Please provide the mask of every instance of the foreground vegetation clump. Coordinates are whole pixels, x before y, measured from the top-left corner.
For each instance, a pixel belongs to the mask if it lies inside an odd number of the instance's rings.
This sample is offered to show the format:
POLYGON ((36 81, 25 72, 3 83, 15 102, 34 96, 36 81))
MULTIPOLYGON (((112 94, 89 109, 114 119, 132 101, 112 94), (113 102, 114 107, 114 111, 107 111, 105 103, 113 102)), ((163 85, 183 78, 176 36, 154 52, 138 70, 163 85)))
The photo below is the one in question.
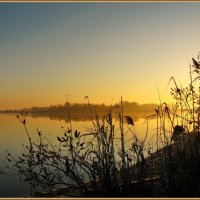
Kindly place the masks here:
POLYGON ((90 104, 88 99, 88 111, 92 124, 86 133, 81 133, 77 130, 73 130, 70 114, 69 107, 67 108, 67 112, 69 119, 69 127, 63 127, 63 137, 57 137, 58 144, 54 145, 53 142, 38 130, 38 139, 33 141, 29 134, 26 125, 26 119, 23 114, 17 116, 24 127, 29 141, 28 145, 24 147, 24 151, 20 157, 16 159, 11 154, 7 152, 7 160, 10 164, 7 169, 14 169, 21 176, 22 180, 31 183, 31 196, 49 196, 64 197, 68 196, 91 197, 200 197, 200 175, 199 173, 200 161, 200 75, 200 63, 198 59, 192 59, 193 64, 190 67, 190 81, 187 87, 178 86, 174 77, 169 80, 174 83, 171 89, 171 95, 175 98, 175 103, 169 106, 165 102, 156 107, 153 115, 147 117, 147 129, 146 136, 140 140, 136 131, 133 119, 129 116, 124 116, 123 105, 123 101, 121 100, 118 111, 118 122, 114 122, 112 106, 103 118, 99 118, 94 106, 90 104), (155 130, 155 134, 151 140, 147 141, 148 127, 148 121, 156 118, 157 126, 155 130), (154 151, 150 148, 153 140, 154 151), (132 136, 127 140, 127 135, 132 136))

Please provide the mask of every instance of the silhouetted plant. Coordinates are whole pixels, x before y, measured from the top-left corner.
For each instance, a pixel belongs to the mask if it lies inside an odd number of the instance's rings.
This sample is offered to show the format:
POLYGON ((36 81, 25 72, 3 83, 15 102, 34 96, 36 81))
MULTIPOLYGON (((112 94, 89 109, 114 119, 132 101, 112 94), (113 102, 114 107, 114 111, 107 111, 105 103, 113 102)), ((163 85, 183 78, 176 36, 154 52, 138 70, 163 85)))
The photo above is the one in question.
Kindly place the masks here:
POLYGON ((199 196, 200 180, 200 176, 198 172, 200 164, 200 89, 200 62, 198 56, 197 60, 193 58, 193 63, 190 67, 190 83, 185 87, 180 87, 173 76, 170 80, 174 84, 171 90, 171 94, 174 98, 175 102, 172 106, 162 102, 155 108, 155 113, 147 117, 147 128, 146 135, 143 140, 139 139, 135 131, 135 125, 133 119, 129 116, 124 116, 122 97, 119 106, 118 120, 119 125, 113 122, 113 110, 111 106, 106 115, 100 119, 94 106, 90 104, 88 96, 84 97, 87 101, 88 108, 87 112, 92 124, 87 133, 81 133, 77 130, 73 130, 71 120, 69 102, 65 104, 69 120, 70 127, 62 127, 63 133, 63 137, 57 137, 58 144, 54 145, 49 137, 48 139, 41 131, 37 130, 38 136, 37 140, 33 141, 29 134, 26 125, 26 117, 22 114, 17 116, 21 123, 24 127, 28 138, 29 144, 24 147, 24 151, 20 157, 16 159, 11 154, 7 152, 7 161, 11 164, 8 168, 16 171, 24 181, 30 182, 32 190, 32 195, 55 196, 83 196, 110 197, 119 196, 134 197, 138 196, 143 197, 195 196, 199 196), (156 124, 155 135, 147 141, 148 127, 148 121, 153 118, 156 119, 156 124), (132 136, 129 142, 126 138, 127 133, 132 136), (47 193, 41 193, 41 191, 47 191, 47 193))
MULTIPOLYGON (((128 130, 133 136, 130 148, 126 145, 123 116, 122 99, 121 100, 121 108, 119 111, 119 127, 113 124, 112 107, 108 111, 103 120, 100 120, 96 112, 94 107, 90 104, 88 99, 89 114, 92 121, 92 127, 88 129, 88 133, 81 133, 76 130, 72 131, 72 125, 70 120, 70 127, 61 127, 64 133, 62 137, 57 137, 58 145, 53 145, 52 141, 44 135, 41 131, 37 130, 38 136, 37 141, 33 141, 30 136, 26 126, 26 118, 22 114, 16 116, 24 127, 29 141, 29 145, 25 146, 22 155, 17 159, 13 158, 9 152, 6 159, 11 163, 10 169, 14 169, 21 177, 25 181, 30 182, 34 194, 38 194, 41 189, 45 191, 50 191, 64 187, 66 190, 68 196, 77 194, 72 194, 66 189, 70 187, 70 191, 75 191, 82 196, 117 196, 124 195, 127 190, 123 189, 123 185, 128 184, 137 179, 145 178, 143 170, 137 172, 138 176, 136 176, 131 168, 136 162, 138 166, 137 169, 141 168, 145 168, 144 156, 143 151, 144 145, 144 141, 140 141, 133 130, 128 125, 130 120, 132 120, 131 126, 134 126, 132 118, 128 116, 129 121, 125 120, 127 127, 126 133, 128 130), (121 132, 121 137, 117 140, 116 133, 121 132)), ((68 109, 69 120, 70 118, 69 106, 68 109)))

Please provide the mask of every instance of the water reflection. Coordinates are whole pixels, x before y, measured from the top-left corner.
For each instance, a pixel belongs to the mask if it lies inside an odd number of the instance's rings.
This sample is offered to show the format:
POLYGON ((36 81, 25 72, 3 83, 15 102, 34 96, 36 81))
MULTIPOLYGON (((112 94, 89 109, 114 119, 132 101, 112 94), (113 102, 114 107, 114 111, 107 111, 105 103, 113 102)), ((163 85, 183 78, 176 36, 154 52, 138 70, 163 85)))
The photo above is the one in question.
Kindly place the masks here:
MULTIPOLYGON (((90 114, 86 112, 74 112, 70 113, 70 118, 69 116, 67 112, 61 112, 55 113, 57 112, 52 113, 44 112, 30 112, 32 113, 28 113, 28 115, 34 118, 42 117, 43 118, 48 118, 54 120, 64 120, 67 124, 70 120, 70 119, 74 121, 88 121, 92 120, 92 118, 90 114)), ((124 112, 124 115, 127 115, 132 117, 134 121, 137 121, 142 118, 144 119, 145 118, 149 115, 153 113, 149 112, 147 113, 145 112, 124 112)), ((104 119, 107 113, 105 112, 99 112, 98 114, 98 118, 100 119, 104 119)), ((118 119, 119 112, 113 112, 113 118, 118 119)))
MULTIPOLYGON (((1 154, 0 159, 2 162, 5 157, 5 150, 9 151, 12 155, 18 157, 23 151, 22 144, 28 144, 28 139, 22 125, 16 117, 16 115, 6 114, 0 114, 0 148, 1 154)), ((56 136, 63 136, 63 131, 60 126, 69 127, 69 119, 67 118, 63 119, 61 116, 57 116, 37 115, 27 115, 27 127, 29 131, 31 138, 37 139, 37 128, 46 136, 51 138, 52 143, 56 144, 57 141, 56 136)), ((0 197, 18 197, 29 196, 29 186, 27 183, 21 182, 19 176, 10 176, 0 175, 0 197)), ((146 113, 141 113, 136 115, 135 113, 125 113, 134 119, 135 127, 135 131, 140 139, 144 138, 146 134, 147 128, 144 117, 146 113)), ((86 116, 82 115, 72 115, 72 126, 74 130, 79 130, 82 134, 87 133, 87 131, 92 125, 90 120, 86 116)), ((148 141, 155 133, 155 120, 151 120, 149 125, 148 134, 148 141)), ((113 122, 116 127, 118 126, 118 121, 116 116, 113 122)), ((132 137, 130 134, 126 134, 127 141, 132 137)), ((116 133, 116 137, 120 137, 117 132, 116 133)), ((152 144, 153 146, 153 139, 152 144)))

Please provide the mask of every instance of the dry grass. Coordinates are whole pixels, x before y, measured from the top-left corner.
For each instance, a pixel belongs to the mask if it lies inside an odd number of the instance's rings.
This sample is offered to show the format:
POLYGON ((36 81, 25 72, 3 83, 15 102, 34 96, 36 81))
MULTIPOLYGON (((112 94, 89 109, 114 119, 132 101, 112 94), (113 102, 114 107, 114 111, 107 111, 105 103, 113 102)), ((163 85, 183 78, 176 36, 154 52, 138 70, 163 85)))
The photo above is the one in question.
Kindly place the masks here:
MULTIPOLYGON (((193 58, 193 65, 190 65, 190 82, 186 88, 179 86, 173 76, 169 81, 174 83, 171 89, 171 93, 175 101, 174 105, 169 106, 165 103, 160 102, 160 105, 155 109, 155 113, 147 118, 147 122, 155 117, 157 124, 155 135, 155 143, 156 151, 152 152, 149 146, 150 141, 146 141, 146 136, 142 141, 138 138, 134 128, 134 122, 130 116, 123 116, 123 101, 120 102, 118 126, 113 121, 112 106, 107 112, 104 118, 100 120, 92 104, 90 104, 88 97, 88 114, 92 122, 92 126, 85 135, 73 129, 71 119, 68 128, 63 127, 63 137, 57 137, 58 145, 53 145, 50 139, 45 137, 39 130, 37 141, 32 141, 27 130, 25 116, 18 114, 18 118, 24 127, 28 138, 29 144, 24 147, 24 152, 19 158, 15 158, 9 153, 7 153, 7 160, 10 164, 8 168, 15 170, 20 175, 23 180, 31 184, 32 192, 32 196, 73 196, 96 197, 182 197, 199 197, 200 177, 199 171, 200 163, 200 72, 200 61, 193 58), (126 133, 133 136, 130 141, 126 140, 126 133), (116 133, 120 133, 120 138, 116 137, 116 133)), ((68 107, 68 115, 70 120, 70 113, 68 107)))

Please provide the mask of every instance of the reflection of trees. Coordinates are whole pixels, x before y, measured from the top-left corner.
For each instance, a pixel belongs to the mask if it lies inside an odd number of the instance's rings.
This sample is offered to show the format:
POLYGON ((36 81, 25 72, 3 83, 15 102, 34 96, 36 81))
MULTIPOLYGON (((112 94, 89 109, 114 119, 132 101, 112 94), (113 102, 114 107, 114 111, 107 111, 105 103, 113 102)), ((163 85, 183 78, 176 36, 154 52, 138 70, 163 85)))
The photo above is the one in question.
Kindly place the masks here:
MULTIPOLYGON (((51 112, 53 113, 45 112, 36 112, 34 113, 30 113, 30 116, 35 118, 40 117, 50 118, 52 120, 64 120, 67 124, 70 120, 68 114, 63 112, 51 112)), ((71 120, 76 121, 88 121, 92 119, 86 114, 88 113, 75 112, 77 113, 71 112, 73 113, 70 113, 71 120)), ((124 115, 128 115, 132 117, 134 121, 135 122, 142 118, 145 118, 146 114, 145 112, 124 112, 124 115)), ((105 116, 105 113, 103 112, 98 112, 97 114, 99 119, 101 119, 103 120, 105 116)), ((114 115, 113 113, 113 118, 117 119, 118 117, 117 113, 115 113, 114 115)), ((148 114, 150 114, 149 112, 148 114)))
MULTIPOLYGON (((104 104, 92 104, 88 105, 88 103, 77 103, 71 104, 67 102, 63 105, 54 105, 47 107, 35 107, 29 108, 31 109, 26 108, 19 110, 10 110, 0 111, 0 112, 7 113, 18 113, 22 112, 22 113, 26 112, 33 117, 46 117, 51 119, 60 120, 64 120, 68 123, 70 121, 69 117, 68 112, 69 111, 71 119, 77 121, 86 121, 90 120, 96 116, 90 116, 91 110, 92 108, 92 112, 97 114, 100 119, 104 119, 104 118, 108 113, 111 108, 113 113, 113 118, 118 118, 120 105, 119 104, 115 104, 111 106, 108 106, 104 104)), ((143 104, 141 105, 135 102, 131 102, 124 101, 123 103, 124 115, 128 115, 130 116, 136 121, 141 118, 145 117, 147 113, 151 113, 157 106, 156 104, 143 104)))

